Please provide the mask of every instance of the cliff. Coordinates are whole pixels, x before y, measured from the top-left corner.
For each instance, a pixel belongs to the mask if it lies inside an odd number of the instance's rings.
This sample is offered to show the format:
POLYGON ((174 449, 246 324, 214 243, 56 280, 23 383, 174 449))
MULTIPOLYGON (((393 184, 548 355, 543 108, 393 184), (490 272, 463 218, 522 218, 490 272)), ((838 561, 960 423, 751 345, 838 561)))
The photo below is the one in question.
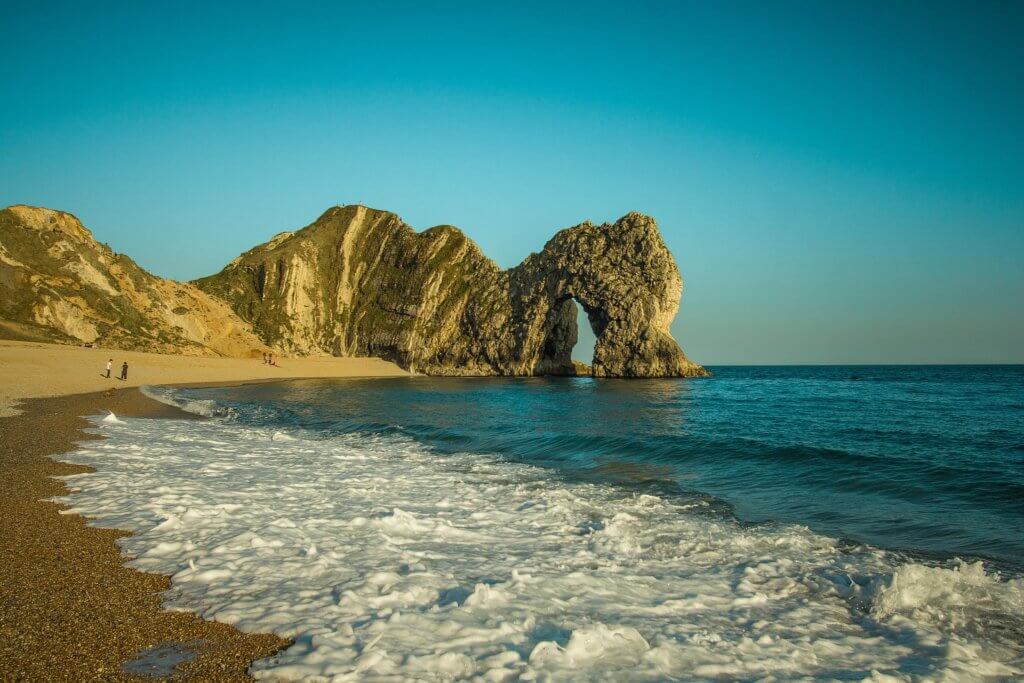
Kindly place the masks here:
POLYGON ((435 375, 503 375, 576 374, 570 355, 576 340, 576 304, 583 306, 596 336, 592 373, 600 377, 672 377, 705 375, 704 369, 688 360, 668 331, 683 292, 680 273, 652 218, 634 212, 611 224, 583 224, 560 231, 543 248, 512 269, 503 271, 454 226, 438 226, 418 234, 392 213, 355 206, 331 208, 314 223, 298 231, 284 233, 238 257, 221 272, 194 282, 199 288, 227 302, 264 342, 287 353, 379 356, 418 372, 435 375))
POLYGON ((18 205, 0 210, 0 336, 71 343, 87 342, 115 348, 203 355, 242 356, 259 353, 267 347, 227 305, 194 286, 156 277, 138 266, 131 259, 98 242, 72 214, 47 209, 18 205))

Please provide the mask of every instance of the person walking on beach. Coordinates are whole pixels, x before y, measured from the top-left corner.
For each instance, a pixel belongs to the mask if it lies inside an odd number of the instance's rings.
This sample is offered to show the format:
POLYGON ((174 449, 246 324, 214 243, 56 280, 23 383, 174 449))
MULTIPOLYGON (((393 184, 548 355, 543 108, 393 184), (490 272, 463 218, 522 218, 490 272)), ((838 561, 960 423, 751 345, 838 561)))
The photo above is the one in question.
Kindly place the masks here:
POLYGON ((112 364, 112 359, 109 359, 106 364, 106 378, 110 378, 111 376, 112 364))
POLYGON ((127 380, 128 372, 128 364, 126 360, 122 365, 120 378, 123 382, 127 380))

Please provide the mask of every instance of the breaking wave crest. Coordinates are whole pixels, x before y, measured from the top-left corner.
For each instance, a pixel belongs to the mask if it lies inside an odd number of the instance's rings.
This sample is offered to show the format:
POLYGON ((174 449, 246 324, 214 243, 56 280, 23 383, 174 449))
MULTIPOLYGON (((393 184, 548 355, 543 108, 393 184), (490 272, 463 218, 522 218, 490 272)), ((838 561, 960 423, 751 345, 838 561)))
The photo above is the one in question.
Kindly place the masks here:
POLYGON ((221 405, 214 400, 191 398, 170 387, 144 385, 138 388, 142 394, 153 400, 199 416, 228 418, 233 417, 237 414, 233 408, 221 405))
POLYGON ((999 626, 1024 637, 1024 579, 1003 580, 996 574, 987 572, 982 562, 969 563, 957 560, 951 567, 939 567, 910 563, 900 566, 873 599, 871 609, 873 615, 882 620, 899 614, 918 622, 932 624, 946 631, 982 635, 993 626, 999 626))

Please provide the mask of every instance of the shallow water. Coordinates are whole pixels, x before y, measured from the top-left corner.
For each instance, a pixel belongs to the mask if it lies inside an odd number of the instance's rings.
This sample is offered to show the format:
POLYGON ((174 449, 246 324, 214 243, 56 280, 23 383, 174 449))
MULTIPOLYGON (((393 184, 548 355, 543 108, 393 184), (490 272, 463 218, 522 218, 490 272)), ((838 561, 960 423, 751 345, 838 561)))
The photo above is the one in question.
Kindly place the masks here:
POLYGON ((174 575, 169 603, 252 630, 273 630, 298 642, 280 656, 256 664, 255 673, 271 677, 555 679, 780 678, 959 680, 1020 675, 1024 667, 1024 583, 1021 579, 1022 424, 1024 373, 1020 368, 720 368, 710 381, 654 381, 413 379, 289 383, 159 393, 164 398, 219 417, 207 422, 124 419, 97 427, 110 439, 86 443, 71 459, 98 467, 98 473, 69 477, 71 506, 104 524, 140 531, 121 542, 137 567, 174 575))
POLYGON ((172 679, 179 674, 178 667, 196 659, 204 643, 200 640, 186 642, 176 641, 167 641, 144 649, 135 655, 135 658, 125 663, 122 667, 122 671, 135 677, 167 680, 172 679))

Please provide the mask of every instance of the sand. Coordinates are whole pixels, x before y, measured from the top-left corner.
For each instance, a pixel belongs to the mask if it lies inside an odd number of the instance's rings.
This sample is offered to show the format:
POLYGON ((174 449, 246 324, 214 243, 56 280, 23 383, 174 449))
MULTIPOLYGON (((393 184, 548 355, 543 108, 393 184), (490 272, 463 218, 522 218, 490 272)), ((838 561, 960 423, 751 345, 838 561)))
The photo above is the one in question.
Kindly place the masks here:
POLYGON ((253 360, 186 357, 71 347, 48 344, 0 341, 0 407, 9 416, 0 418, 0 602, 0 680, 138 680, 124 666, 138 674, 161 675, 160 666, 152 669, 153 657, 138 659, 150 648, 187 658, 172 671, 164 667, 162 676, 205 681, 249 681, 248 666, 255 659, 272 655, 288 642, 270 634, 243 634, 228 625, 205 621, 190 613, 163 611, 160 594, 169 587, 169 578, 125 568, 116 541, 128 532, 90 527, 81 516, 61 513, 61 506, 46 500, 68 493, 63 483, 51 477, 91 471, 84 467, 59 463, 47 457, 74 450, 78 441, 97 437, 81 431, 91 424, 81 417, 111 410, 120 416, 197 418, 147 398, 133 387, 143 384, 182 384, 313 377, 396 376, 406 374, 395 365, 376 359, 350 358, 282 359, 278 368, 253 360), (130 367, 128 382, 100 377, 108 357, 118 365, 126 359, 130 367))
POLYGON ((52 344, 0 340, 0 416, 18 414, 16 405, 19 399, 86 393, 114 388, 135 387, 147 384, 180 384, 297 378, 374 377, 407 375, 405 371, 392 363, 374 358, 275 358, 277 366, 265 365, 261 359, 245 359, 183 356, 68 346, 52 344), (130 365, 127 382, 116 379, 125 360, 130 365), (106 361, 113 358, 112 379, 104 378, 106 361))

